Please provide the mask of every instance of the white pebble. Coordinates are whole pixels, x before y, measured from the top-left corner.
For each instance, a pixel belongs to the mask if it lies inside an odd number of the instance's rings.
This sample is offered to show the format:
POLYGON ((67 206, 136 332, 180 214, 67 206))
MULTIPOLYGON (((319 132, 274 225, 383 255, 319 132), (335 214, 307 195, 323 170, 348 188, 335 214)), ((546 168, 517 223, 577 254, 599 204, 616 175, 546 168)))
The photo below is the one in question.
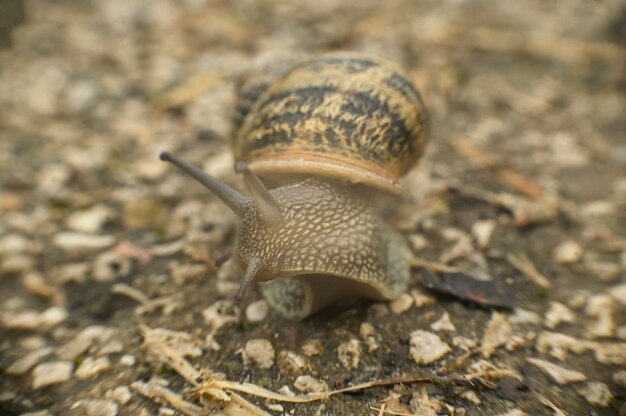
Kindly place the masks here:
POLYGON ((301 350, 303 354, 310 357, 313 356, 320 356, 323 352, 323 342, 319 339, 309 339, 304 341, 302 345, 301 350))
POLYGON ((359 335, 364 340, 368 347, 368 352, 372 353, 373 352, 377 351, 380 347, 376 336, 376 332, 374 327, 371 323, 367 322, 363 322, 360 326, 359 335))
POLYGON ((94 261, 92 268, 92 273, 95 280, 101 282, 111 282, 129 275, 131 271, 132 265, 131 259, 125 256, 122 256, 113 252, 105 252, 107 253, 100 254, 94 261))
POLYGON ((249 322, 254 323, 263 321, 266 317, 269 310, 269 306, 265 300, 260 300, 253 302, 248 305, 245 311, 246 318, 249 322))
POLYGON ((340 344, 337 349, 338 355, 339 360, 344 367, 348 370, 352 370, 357 369, 359 365, 362 352, 361 348, 360 343, 357 339, 351 339, 351 340, 340 344))
POLYGON ((118 412, 118 404, 110 400, 94 399, 85 399, 77 402, 71 407, 69 414, 71 416, 116 416, 118 412))
POLYGON ((90 357, 86 357, 79 366, 76 370, 74 375, 79 379, 84 380, 96 377, 101 374, 110 370, 111 368, 111 363, 107 357, 100 357, 96 358, 90 357))
POLYGON ((585 310, 585 314, 592 319, 587 326, 588 335, 593 338, 602 337, 610 337, 614 335, 616 324, 616 307, 614 298, 605 294, 599 294, 591 297, 588 301, 585 310))
POLYGON ((73 364, 68 361, 57 361, 53 362, 40 364, 33 370, 33 378, 32 385, 33 389, 37 389, 51 385, 61 383, 69 380, 72 374, 73 364))
POLYGON ((25 374, 29 371, 36 365, 53 352, 53 348, 49 347, 43 347, 27 354, 14 362, 5 370, 6 374, 17 375, 21 375, 25 374))
POLYGON ((415 330, 410 335, 410 354, 414 361, 421 365, 429 364, 438 360, 451 351, 451 349, 447 343, 441 340, 441 338, 435 334, 421 330, 415 330))
POLYGON ((127 403, 131 400, 132 396, 132 392, 128 386, 120 386, 106 392, 105 397, 113 400, 118 403, 123 405, 127 403))
POLYGON ((51 328, 58 325, 66 320, 68 314, 66 310, 60 307, 51 307, 40 313, 35 311, 13 312, 5 312, 0 315, 0 321, 5 328, 25 330, 43 330, 51 328))
POLYGON ((328 390, 328 386, 324 381, 320 381, 308 375, 300 375, 294 382, 294 387, 298 390, 302 392, 311 393, 323 392, 328 390))
POLYGON ((448 331, 452 332, 456 331, 456 329, 449 316, 448 312, 444 312, 440 319, 435 322, 431 324, 431 328, 435 331, 448 331))
POLYGON ((496 220, 482 220, 474 223, 471 230, 473 236, 478 244, 479 248, 484 249, 488 248, 494 230, 496 226, 496 220))
POLYGON ((310 368, 310 365, 307 359, 303 356, 296 353, 292 351, 286 350, 279 352, 277 359, 278 366, 282 374, 300 374, 305 370, 310 368))
POLYGON ((580 389, 581 394, 592 406, 597 407, 601 407, 605 408, 609 406, 614 398, 612 393, 607 385, 603 383, 599 382, 588 382, 586 386, 580 389))
POLYGON ((513 324, 539 324, 542 320, 539 314, 522 308, 515 308, 514 313, 509 316, 509 322, 513 324))
POLYGON ((620 285, 612 287, 609 291, 609 294, 617 301, 623 306, 626 306, 626 283, 620 285))
POLYGON ((403 293, 396 299, 390 303, 390 308, 393 313, 398 314, 405 312, 410 309, 414 302, 413 297, 407 293, 403 293))
POLYGON ((97 205, 87 210, 79 211, 74 212, 68 216, 66 223, 69 229, 80 232, 89 233, 95 233, 101 231, 105 223, 113 217, 113 212, 110 208, 103 205, 97 205))
POLYGON ((132 366, 136 363, 136 359, 133 355, 127 354, 126 354, 119 358, 119 364, 124 366, 128 366, 128 367, 132 366))
POLYGON ((564 305, 558 302, 551 302, 550 307, 545 316, 544 325, 550 329, 554 329, 562 323, 570 323, 574 322, 575 316, 573 312, 568 308, 564 305))
POLYGON ((561 243, 554 249, 553 254, 554 259, 557 263, 566 264, 574 263, 578 262, 581 258, 583 253, 583 248, 577 242, 569 240, 561 243))
POLYGON ((270 341, 263 339, 254 339, 248 341, 245 345, 242 352, 242 357, 244 365, 247 366, 254 364, 261 368, 269 368, 274 364, 275 351, 270 341))

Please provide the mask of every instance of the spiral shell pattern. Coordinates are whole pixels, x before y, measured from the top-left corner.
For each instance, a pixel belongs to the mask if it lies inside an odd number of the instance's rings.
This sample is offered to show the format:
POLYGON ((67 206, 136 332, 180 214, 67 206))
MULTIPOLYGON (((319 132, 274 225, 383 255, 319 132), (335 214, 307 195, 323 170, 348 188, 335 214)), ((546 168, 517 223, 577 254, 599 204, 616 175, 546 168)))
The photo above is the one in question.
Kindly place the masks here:
POLYGON ((363 54, 347 53, 335 53, 321 56, 296 66, 260 93, 246 114, 235 138, 234 148, 236 160, 245 160, 253 171, 261 175, 313 174, 366 185, 391 193, 400 193, 399 179, 420 158, 428 138, 429 122, 428 113, 419 92, 395 65, 381 58, 363 54))

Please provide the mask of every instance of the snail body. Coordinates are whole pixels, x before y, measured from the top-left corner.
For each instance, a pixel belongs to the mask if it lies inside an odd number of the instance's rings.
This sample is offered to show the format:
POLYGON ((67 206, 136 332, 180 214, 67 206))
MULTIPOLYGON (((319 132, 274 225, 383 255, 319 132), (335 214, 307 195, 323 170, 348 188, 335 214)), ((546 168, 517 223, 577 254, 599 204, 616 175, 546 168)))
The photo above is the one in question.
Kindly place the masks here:
POLYGON ((398 195, 401 189, 399 179, 420 157, 427 139, 428 122, 427 113, 418 92, 395 66, 379 58, 361 54, 338 53, 325 55, 297 65, 290 70, 275 73, 244 91, 239 117, 240 125, 234 143, 236 170, 243 174, 252 195, 242 194, 168 153, 163 153, 160 158, 170 161, 201 182, 226 203, 242 220, 236 251, 237 259, 246 276, 236 297, 240 300, 251 281, 261 282, 261 292, 274 309, 289 319, 303 319, 323 307, 344 297, 364 297, 376 299, 393 299, 405 291, 410 278, 410 253, 404 241, 380 216, 377 202, 383 195, 398 195), (277 185, 268 191, 263 182, 277 185))

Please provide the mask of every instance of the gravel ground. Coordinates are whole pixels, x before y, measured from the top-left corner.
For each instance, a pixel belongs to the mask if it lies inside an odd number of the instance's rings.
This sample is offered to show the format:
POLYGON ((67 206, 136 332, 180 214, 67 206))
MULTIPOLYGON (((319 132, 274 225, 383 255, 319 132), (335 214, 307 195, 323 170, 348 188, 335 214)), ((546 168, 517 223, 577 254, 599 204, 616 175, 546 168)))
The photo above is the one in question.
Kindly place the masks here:
POLYGON ((626 48, 626 2, 617 0, 552 2, 428 1, 392 1, 145 0, 26 2, 24 23, 13 30, 11 46, 0 50, 0 411, 1 415, 264 415, 626 415, 626 48), (230 262, 218 268, 214 263, 231 249, 238 221, 222 203, 156 157, 161 150, 172 150, 242 190, 230 150, 238 80, 259 61, 309 55, 337 49, 379 53, 401 64, 424 95, 433 115, 433 132, 424 160, 405 177, 405 194, 388 214, 389 222, 404 234, 417 256, 512 286, 518 294, 514 310, 496 310, 428 292, 414 280, 408 293, 393 302, 349 301, 295 324, 274 315, 253 286, 240 305, 233 302, 240 274, 230 262), (282 401, 295 393, 330 391, 353 386, 356 390, 305 403, 282 401), (270 401, 268 391, 282 394, 270 401))

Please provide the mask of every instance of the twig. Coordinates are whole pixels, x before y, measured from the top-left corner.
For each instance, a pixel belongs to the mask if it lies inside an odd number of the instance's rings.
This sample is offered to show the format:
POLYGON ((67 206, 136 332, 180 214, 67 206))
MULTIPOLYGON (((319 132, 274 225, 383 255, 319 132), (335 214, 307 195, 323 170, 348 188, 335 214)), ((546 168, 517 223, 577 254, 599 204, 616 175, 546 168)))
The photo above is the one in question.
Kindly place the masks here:
POLYGON ((540 287, 544 289, 551 289, 551 283, 544 275, 539 272, 535 266, 528 257, 524 254, 515 255, 510 253, 506 258, 508 262, 521 272, 527 277, 534 283, 540 287))
POLYGON ((459 268, 452 267, 440 262, 433 261, 417 257, 414 256, 411 260, 411 266, 414 268, 425 267, 432 270, 437 272, 448 273, 454 273, 461 272, 459 268))

